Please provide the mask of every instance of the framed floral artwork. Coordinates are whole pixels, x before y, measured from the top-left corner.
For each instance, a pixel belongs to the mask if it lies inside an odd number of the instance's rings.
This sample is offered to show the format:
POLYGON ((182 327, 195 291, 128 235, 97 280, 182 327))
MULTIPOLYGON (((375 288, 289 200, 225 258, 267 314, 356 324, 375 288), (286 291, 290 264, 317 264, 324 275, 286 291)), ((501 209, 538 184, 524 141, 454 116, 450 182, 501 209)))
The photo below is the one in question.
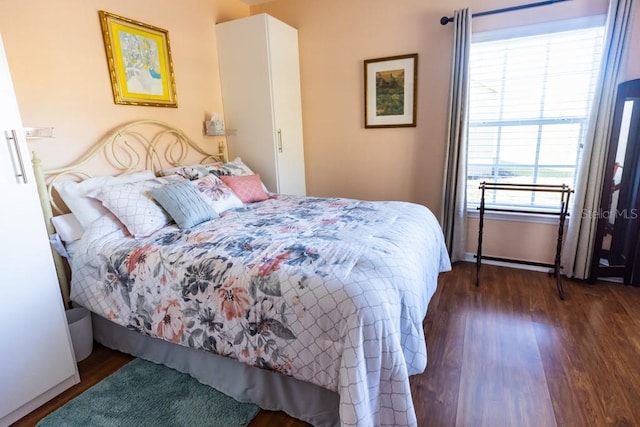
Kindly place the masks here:
POLYGON ((175 83, 169 41, 168 31, 163 29, 139 22, 104 11, 99 11, 100 20, 114 99, 115 104, 170 107, 177 107, 177 101, 175 83))
POLYGON ((404 55, 366 60, 364 62, 365 90, 365 128, 416 127, 417 63, 417 54, 404 55))

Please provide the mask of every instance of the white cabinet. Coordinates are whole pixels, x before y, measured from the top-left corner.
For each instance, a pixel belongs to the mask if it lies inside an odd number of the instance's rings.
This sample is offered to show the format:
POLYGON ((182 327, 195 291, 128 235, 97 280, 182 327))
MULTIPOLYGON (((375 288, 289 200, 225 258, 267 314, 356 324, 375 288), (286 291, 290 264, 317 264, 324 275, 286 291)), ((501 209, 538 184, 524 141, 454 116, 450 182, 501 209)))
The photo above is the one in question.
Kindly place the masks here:
POLYGON ((79 381, 63 303, 34 178, 17 103, 2 42, 0 37, 0 197, 2 201, 0 214, 0 426, 6 426, 25 415, 79 381))
POLYGON ((226 128, 235 130, 236 134, 228 137, 230 157, 240 156, 261 178, 270 191, 286 194, 306 195, 299 63, 297 30, 290 26, 266 14, 260 14, 216 25, 219 64, 226 128))

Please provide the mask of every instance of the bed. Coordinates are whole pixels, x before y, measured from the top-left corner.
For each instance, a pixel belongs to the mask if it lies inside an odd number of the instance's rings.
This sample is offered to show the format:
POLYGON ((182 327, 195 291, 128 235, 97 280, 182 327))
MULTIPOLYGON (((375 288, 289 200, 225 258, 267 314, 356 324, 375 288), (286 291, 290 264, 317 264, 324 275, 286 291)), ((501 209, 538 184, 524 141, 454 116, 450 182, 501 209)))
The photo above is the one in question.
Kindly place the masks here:
POLYGON ((178 369, 240 401, 252 402, 264 409, 280 410, 314 425, 372 426, 376 425, 413 426, 417 424, 408 377, 423 372, 428 361, 422 324, 440 272, 451 269, 440 226, 430 211, 421 205, 402 202, 371 202, 340 198, 301 197, 267 193, 256 183, 257 177, 240 159, 229 160, 223 143, 217 153, 208 154, 178 130, 162 122, 145 121, 131 123, 114 130, 72 166, 45 171, 35 168, 43 190, 43 209, 48 217, 56 189, 66 191, 61 183, 71 176, 83 176, 77 166, 85 166, 97 157, 114 165, 128 180, 133 170, 144 169, 152 171, 137 181, 104 185, 89 192, 92 203, 101 202, 103 214, 84 224, 64 245, 71 269, 71 301, 93 312, 94 338, 103 345, 178 369), (242 203, 221 201, 218 177, 242 203), (190 164, 189 151, 195 149, 203 165, 190 164), (157 206, 146 206, 141 193, 157 206), (171 193, 173 205, 162 198, 171 193), (199 220, 189 218, 200 211, 199 220))

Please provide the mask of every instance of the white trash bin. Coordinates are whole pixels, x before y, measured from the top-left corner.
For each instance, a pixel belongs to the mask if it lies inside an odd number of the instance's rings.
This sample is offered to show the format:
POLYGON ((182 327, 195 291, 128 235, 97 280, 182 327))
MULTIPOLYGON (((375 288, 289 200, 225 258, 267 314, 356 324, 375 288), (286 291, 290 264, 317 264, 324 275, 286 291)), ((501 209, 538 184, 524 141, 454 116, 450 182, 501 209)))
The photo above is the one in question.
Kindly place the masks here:
POLYGON ((91 315, 90 311, 85 308, 79 307, 66 310, 66 314, 70 333, 75 354, 76 362, 80 362, 86 358, 92 353, 93 341, 91 315))

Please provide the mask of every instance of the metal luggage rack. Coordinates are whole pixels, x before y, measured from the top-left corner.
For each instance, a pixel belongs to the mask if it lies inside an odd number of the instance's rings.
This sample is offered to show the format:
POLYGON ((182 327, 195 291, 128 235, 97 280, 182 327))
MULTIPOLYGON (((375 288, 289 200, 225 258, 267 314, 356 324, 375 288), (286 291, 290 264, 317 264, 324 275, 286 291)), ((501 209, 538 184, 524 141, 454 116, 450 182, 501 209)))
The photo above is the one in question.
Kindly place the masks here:
POLYGON ((482 181, 480 185, 481 195, 479 210, 479 224, 478 245, 476 257, 476 286, 480 286, 480 276, 481 260, 499 261, 551 268, 550 274, 556 277, 558 294, 561 300, 564 300, 564 292, 560 272, 562 268, 560 261, 565 222, 569 215, 568 211, 570 194, 574 191, 567 185, 522 184, 510 183, 489 183, 482 181), (484 215, 488 211, 493 212, 520 213, 555 216, 559 217, 556 250, 554 264, 500 257, 482 255, 484 215), (485 207, 485 190, 506 191, 523 191, 536 192, 559 193, 560 201, 559 210, 540 210, 494 207, 485 207))

